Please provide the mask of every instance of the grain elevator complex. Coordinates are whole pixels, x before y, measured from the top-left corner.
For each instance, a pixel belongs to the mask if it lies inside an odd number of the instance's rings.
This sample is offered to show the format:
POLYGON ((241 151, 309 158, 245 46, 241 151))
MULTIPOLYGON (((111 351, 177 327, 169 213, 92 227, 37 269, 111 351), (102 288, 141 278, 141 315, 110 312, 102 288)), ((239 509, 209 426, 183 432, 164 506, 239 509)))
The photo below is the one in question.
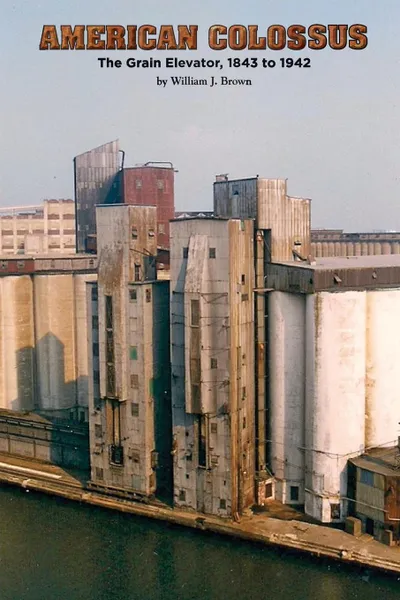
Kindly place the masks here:
MULTIPOLYGON (((288 195, 287 180, 256 177, 233 180, 218 174, 213 187, 213 212, 176 213, 174 203, 174 166, 167 162, 151 162, 128 168, 117 140, 80 155, 74 159, 76 252, 63 253, 59 236, 56 256, 42 241, 24 239, 24 247, 33 247, 31 254, 0 257, 0 326, 3 340, 0 350, 0 451, 90 470, 87 487, 103 494, 150 502, 166 502, 181 510, 237 519, 252 507, 264 508, 271 502, 291 505, 319 523, 341 524, 350 516, 366 531, 383 541, 400 542, 400 404, 397 375, 400 352, 400 255, 354 251, 352 257, 344 256, 311 231, 311 200, 288 195), (46 440, 35 434, 44 424, 54 433, 46 440)), ((58 210, 61 231, 66 210, 60 203, 58 210)), ((14 253, 22 240, 14 238, 14 253)), ((16 233, 18 217, 12 217, 16 233)))

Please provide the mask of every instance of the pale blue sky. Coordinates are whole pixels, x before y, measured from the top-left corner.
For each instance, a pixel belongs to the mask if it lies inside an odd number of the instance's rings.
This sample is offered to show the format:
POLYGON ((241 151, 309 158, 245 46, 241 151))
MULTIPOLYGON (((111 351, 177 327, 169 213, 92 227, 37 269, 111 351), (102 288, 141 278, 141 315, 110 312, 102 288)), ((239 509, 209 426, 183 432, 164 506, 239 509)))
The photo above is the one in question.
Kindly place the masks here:
POLYGON ((346 0, 326 1, 270 0, 185 2, 153 0, 141 3, 132 1, 78 0, 20 0, 2 1, 1 10, 3 29, 0 45, 0 66, 3 80, 0 125, 0 206, 34 204, 46 197, 73 197, 72 157, 118 137, 129 165, 150 160, 171 160, 179 170, 176 180, 176 209, 211 209, 214 174, 226 171, 233 177, 256 175, 287 178, 289 194, 313 198, 313 225, 358 230, 385 228, 400 230, 400 189, 399 168, 400 148, 399 111, 400 94, 398 28, 400 9, 398 0, 385 0, 384 9, 374 0, 346 0), (98 56, 161 58, 174 53, 146 52, 40 52, 38 48, 42 26, 49 24, 199 24, 199 51, 175 53, 181 58, 268 56, 312 57, 312 69, 252 71, 253 86, 244 88, 156 88, 155 76, 188 75, 193 73, 152 70, 100 69, 97 63, 98 56), (276 52, 212 52, 207 49, 207 28, 213 24, 258 24, 261 31, 272 24, 363 23, 368 26, 369 46, 364 51, 276 52))

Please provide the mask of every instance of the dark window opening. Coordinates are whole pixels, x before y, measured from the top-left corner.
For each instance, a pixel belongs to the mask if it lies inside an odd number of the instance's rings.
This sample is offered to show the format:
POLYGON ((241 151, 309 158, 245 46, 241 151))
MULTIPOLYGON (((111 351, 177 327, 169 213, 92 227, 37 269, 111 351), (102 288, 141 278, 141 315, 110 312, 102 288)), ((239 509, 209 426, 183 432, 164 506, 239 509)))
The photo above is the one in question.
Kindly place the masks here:
POLYGON ((103 480, 103 469, 98 467, 96 467, 96 479, 103 480))
POLYGON ((374 473, 364 469, 360 469, 360 483, 370 486, 374 487, 374 473))
POLYGON ((179 493, 179 501, 181 502, 185 502, 186 498, 186 492, 183 490, 182 489, 179 493))
POLYGON ((210 362, 211 364, 211 369, 217 369, 217 359, 213 358, 212 357, 210 362))
POLYGON ((244 301, 248 301, 249 297, 247 293, 246 294, 242 294, 241 296, 241 300, 244 301))
POLYGON ((138 417, 139 415, 139 404, 137 403, 132 403, 131 406, 131 413, 133 417, 138 417))
POLYGON ((134 228, 134 226, 131 230, 131 238, 133 239, 137 239, 138 237, 138 233, 137 228, 134 228))
POLYGON ((200 304, 199 300, 191 300, 191 326, 194 327, 199 327, 200 323, 200 304))
POLYGON ((211 433, 213 434, 217 434, 218 430, 217 427, 217 423, 211 423, 211 433))
POLYGON ((131 346, 130 349, 130 359, 132 360, 136 360, 138 359, 137 348, 136 346, 131 346))
POLYGON ((150 289, 146 289, 145 295, 146 299, 146 303, 152 302, 151 301, 151 291, 150 289))
POLYGON ((92 329, 97 330, 99 325, 98 318, 98 316, 92 316, 92 329))
POLYGON ((334 520, 339 520, 341 517, 340 503, 336 503, 338 504, 331 504, 331 519, 334 520))
POLYGON ((298 486, 290 486, 290 500, 293 502, 297 502, 299 499, 299 490, 298 486))
POLYGON ((99 344, 96 342, 94 342, 92 348, 94 357, 98 357, 99 355, 99 344))
POLYGON ((134 271, 134 280, 136 281, 140 281, 140 266, 141 265, 135 264, 134 271))
POLYGON ((245 284, 245 280, 246 280, 245 274, 242 274, 241 277, 241 282, 243 286, 245 284))
POLYGON ((265 498, 271 498, 272 496, 272 483, 267 483, 265 486, 265 498))
POLYGON ((102 436, 102 426, 99 424, 95 424, 95 437, 97 438, 101 438, 102 436))
POLYGON ((198 447, 198 463, 200 467, 207 467, 207 451, 206 444, 207 446, 206 425, 206 418, 203 416, 199 416, 199 424, 198 447))
POLYGON ((183 247, 183 258, 186 259, 188 258, 188 251, 189 251, 188 247, 183 247))
POLYGON ((216 248, 209 248, 209 258, 211 259, 215 259, 216 257, 216 248))
POLYGON ((92 301, 97 301, 98 299, 98 290, 97 286, 92 286, 91 293, 91 297, 92 301))
POLYGON ((100 382, 100 375, 99 371, 95 370, 94 372, 93 370, 93 378, 94 384, 97 384, 97 386, 100 382))
POLYGON ((137 389, 139 386, 139 378, 137 374, 132 374, 130 378, 131 386, 131 388, 137 389))
POLYGON ((246 427, 246 418, 244 415, 243 420, 243 429, 247 428, 246 427))
POLYGON ((129 300, 133 302, 137 300, 137 290, 135 289, 130 289, 129 292, 129 300))
POLYGON ((220 509, 225 510, 226 510, 226 499, 220 499, 220 509))

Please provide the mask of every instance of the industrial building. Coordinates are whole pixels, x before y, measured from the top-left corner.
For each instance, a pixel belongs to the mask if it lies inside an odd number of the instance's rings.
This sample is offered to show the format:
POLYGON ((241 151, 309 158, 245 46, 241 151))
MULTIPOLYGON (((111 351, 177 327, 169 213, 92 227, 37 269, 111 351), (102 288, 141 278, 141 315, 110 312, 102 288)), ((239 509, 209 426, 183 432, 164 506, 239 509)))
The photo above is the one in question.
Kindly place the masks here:
POLYGON ((96 280, 96 258, 92 256, 78 255, 65 256, 36 255, 27 257, 13 256, 0 257, 0 408, 18 411, 34 411, 46 416, 84 422, 88 420, 88 364, 87 347, 86 282, 96 280))
POLYGON ((342 521, 349 512, 347 486, 347 461, 361 454, 367 449, 394 445, 397 439, 400 410, 396 372, 400 353, 400 329, 397 333, 400 304, 400 255, 386 256, 318 259, 314 265, 305 262, 272 264, 267 265, 266 284, 268 288, 269 392, 268 406, 269 420, 270 464, 277 481, 278 498, 285 502, 296 499, 303 503, 307 514, 324 523, 342 521))
POLYGON ((5 208, 0 208, 0 254, 33 254, 58 253, 71 254, 75 252, 75 208, 74 201, 69 199, 44 200, 43 204, 30 206, 5 208))
POLYGON ((118 202, 118 193, 116 177, 120 169, 121 157, 118 139, 90 150, 74 158, 74 177, 76 224, 76 251, 80 253, 88 252, 90 236, 96 235, 96 206, 101 204, 118 202))
POLYGON ((255 502, 255 404, 254 381, 254 314, 253 291, 254 287, 253 224, 251 220, 205 218, 182 219, 171 222, 171 351, 174 473, 174 504, 207 513, 226 516, 240 513, 255 502))
POLYGON ((311 230, 311 250, 314 257, 333 257, 379 255, 396 254, 400 254, 400 232, 390 231, 382 231, 359 233, 347 233, 342 230, 318 229, 311 230))
MULTIPOLYGON (((270 416, 268 412, 269 393, 268 313, 268 309, 266 276, 268 264, 272 261, 304 261, 310 254, 310 200, 288 196, 287 191, 287 181, 282 179, 267 179, 256 177, 239 180, 229 180, 226 175, 219 175, 214 185, 214 215, 219 216, 254 220, 254 261, 252 267, 254 271, 255 283, 254 297, 255 367, 253 374, 255 381, 256 405, 255 417, 256 421, 256 472, 257 502, 262 505, 265 500, 276 495, 282 502, 290 502, 290 497, 280 486, 280 480, 271 478, 272 471, 269 454, 268 431, 270 416)), ((301 502, 301 498, 292 496, 294 504, 301 502)))
POLYGON ((169 248, 169 221, 174 218, 175 213, 174 202, 174 178, 175 170, 171 162, 150 162, 132 167, 124 167, 125 153, 119 147, 119 143, 117 139, 75 157, 74 162, 76 217, 76 227, 77 233, 76 244, 77 252, 91 252, 96 253, 96 205, 127 204, 143 206, 155 205, 157 209, 157 221, 156 226, 158 245, 162 248, 169 248))
POLYGON ((91 477, 92 486, 113 492, 124 492, 133 496, 149 496, 171 492, 171 417, 169 331, 169 281, 157 279, 156 263, 157 245, 157 209, 153 206, 137 206, 118 204, 97 207, 98 263, 98 285, 88 285, 87 304, 93 327, 89 340, 89 353, 92 357, 92 379, 90 391, 90 415, 91 477))
POLYGON ((390 448, 377 448, 357 458, 350 460, 349 469, 349 486, 348 495, 355 501, 350 504, 350 512, 361 520, 363 530, 383 542, 389 545, 400 542, 400 437, 399 444, 390 448))

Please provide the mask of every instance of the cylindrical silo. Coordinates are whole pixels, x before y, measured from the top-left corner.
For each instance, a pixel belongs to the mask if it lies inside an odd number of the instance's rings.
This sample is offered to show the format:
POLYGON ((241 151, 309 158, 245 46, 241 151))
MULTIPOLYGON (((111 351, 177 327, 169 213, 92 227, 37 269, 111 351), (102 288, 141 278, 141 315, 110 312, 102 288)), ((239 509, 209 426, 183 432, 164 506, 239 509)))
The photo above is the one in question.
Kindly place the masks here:
POLYGON ((386 445, 393 446, 397 441, 400 417, 400 405, 398 379, 400 348, 400 289, 388 290, 371 291, 367 293, 367 349, 366 382, 366 447, 376 447, 386 445))
POLYGON ((306 322, 306 417, 305 424, 306 488, 305 508, 306 513, 323 522, 340 521, 345 516, 347 508, 345 500, 347 489, 347 462, 350 457, 362 452, 364 447, 366 335, 366 292, 347 291, 339 293, 322 292, 307 297, 306 322))
POLYGON ((271 292, 269 296, 268 310, 270 366, 270 445, 271 467, 276 479, 276 498, 284 503, 304 503, 304 426, 304 395, 305 361, 305 296, 279 292, 271 292))
POLYGON ((88 355, 87 343, 88 335, 87 287, 87 282, 94 282, 98 279, 96 274, 74 274, 75 321, 76 339, 76 370, 77 392, 77 402, 84 410, 83 414, 87 416, 89 390, 88 355))
POLYGON ((7 276, 0 279, 0 320, 1 334, 0 353, 1 357, 0 362, 1 379, 0 392, 0 407, 12 410, 33 410, 35 402, 35 378, 33 305, 32 288, 32 281, 29 275, 7 276))
POLYGON ((381 255, 382 253, 382 246, 381 242, 375 242, 374 247, 374 254, 377 255, 381 255))
POLYGON ((77 403, 76 384, 75 329, 75 312, 74 283, 72 274, 50 274, 35 276, 34 285, 35 325, 39 407, 43 411, 51 412, 54 416, 69 417, 71 410, 75 409, 77 403))

